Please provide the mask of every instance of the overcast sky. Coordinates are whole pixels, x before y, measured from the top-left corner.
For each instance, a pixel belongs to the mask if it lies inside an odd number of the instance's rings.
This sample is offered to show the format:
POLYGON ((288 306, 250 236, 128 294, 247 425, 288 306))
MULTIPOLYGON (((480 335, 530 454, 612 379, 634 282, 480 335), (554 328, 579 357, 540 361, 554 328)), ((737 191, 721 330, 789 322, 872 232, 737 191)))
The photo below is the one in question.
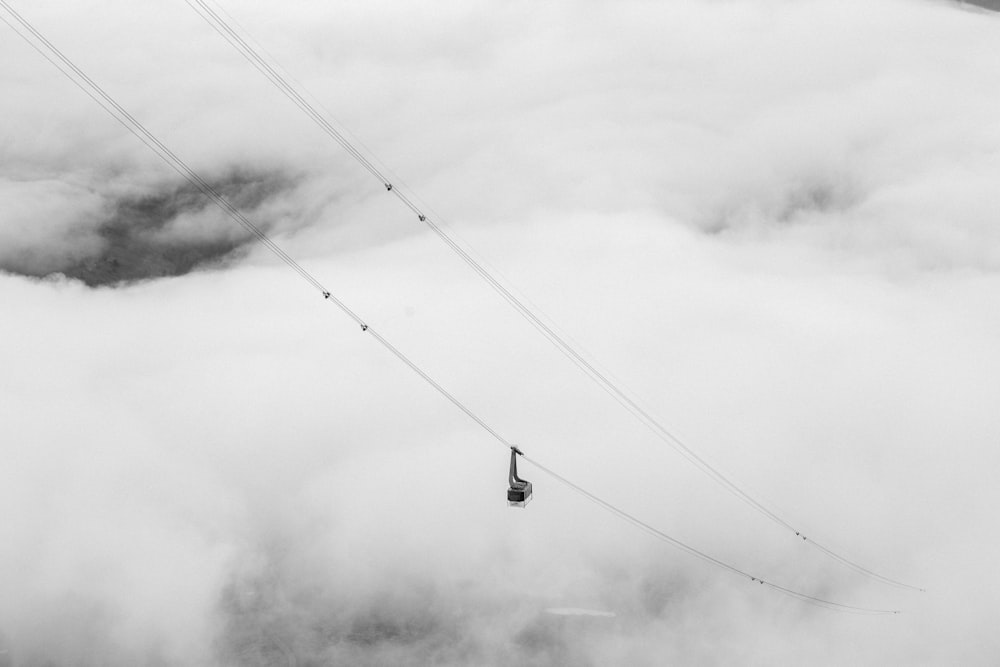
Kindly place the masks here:
POLYGON ((825 558, 728 495, 637 423, 532 330, 408 211, 274 89, 183 2, 39 1, 11 4, 169 147, 221 190, 332 291, 508 439, 559 472, 690 545, 782 585, 852 605, 903 610, 897 616, 857 616, 816 609, 705 564, 623 523, 524 464, 536 496, 526 510, 506 508, 507 452, 220 213, 6 27, 0 24, 0 453, 0 665, 526 664, 997 664, 1000 429, 1000 15, 930 0, 681 0, 670 2, 235 3, 224 6, 250 35, 493 268, 693 447, 817 539, 882 574, 929 589, 922 594, 878 584, 825 558))

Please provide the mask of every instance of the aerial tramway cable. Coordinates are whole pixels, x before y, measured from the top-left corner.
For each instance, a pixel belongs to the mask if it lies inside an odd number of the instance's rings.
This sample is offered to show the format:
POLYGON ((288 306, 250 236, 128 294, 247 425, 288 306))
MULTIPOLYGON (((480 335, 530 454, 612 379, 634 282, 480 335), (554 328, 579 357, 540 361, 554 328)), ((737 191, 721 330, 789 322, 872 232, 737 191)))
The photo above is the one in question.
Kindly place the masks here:
POLYGON ((845 605, 799 592, 762 579, 692 547, 680 541, 625 511, 598 497, 536 461, 526 455, 521 455, 524 459, 546 474, 610 513, 651 535, 695 557, 763 585, 807 603, 835 610, 856 613, 873 615, 896 614, 900 612, 893 610, 878 610, 845 605))
POLYGON ((378 180, 410 210, 520 315, 575 365, 657 437, 671 447, 707 476, 739 500, 830 558, 859 573, 886 584, 920 591, 924 589, 882 575, 844 556, 806 536, 804 531, 758 500, 663 425, 661 421, 644 408, 622 384, 613 380, 559 333, 530 307, 499 280, 478 261, 439 224, 434 221, 412 199, 366 156, 322 113, 273 65, 266 60, 224 17, 204 0, 184 0, 188 5, 225 39, 253 66, 378 180))
MULTIPOLYGON (((365 322, 360 316, 330 292, 306 269, 299 264, 214 188, 158 139, 9 4, 6 0, 0 0, 0 6, 28 35, 1 14, 0 19, 35 50, 164 161, 217 205, 231 218, 246 229, 260 242, 300 276, 383 346, 506 448, 514 449, 513 445, 397 348, 365 322)), ((519 454, 539 469, 614 515, 683 551, 717 567, 767 586, 778 592, 808 603, 843 612, 870 614, 897 614, 897 610, 876 609, 847 605, 807 594, 772 583, 698 550, 672 537, 579 486, 533 459, 529 459, 518 449, 519 454)))

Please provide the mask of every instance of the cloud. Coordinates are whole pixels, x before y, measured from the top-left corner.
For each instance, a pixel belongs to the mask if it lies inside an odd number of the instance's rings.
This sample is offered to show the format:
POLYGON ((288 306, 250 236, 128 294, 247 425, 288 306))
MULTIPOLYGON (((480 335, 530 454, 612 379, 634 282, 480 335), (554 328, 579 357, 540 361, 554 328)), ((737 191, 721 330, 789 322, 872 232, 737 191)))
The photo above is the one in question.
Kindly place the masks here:
POLYGON ((799 544, 699 475, 587 382, 183 5, 143 11, 119 0, 36 4, 23 13, 189 164, 221 189, 337 295, 505 436, 554 469, 700 549, 785 585, 856 605, 904 608, 904 615, 872 619, 813 609, 691 559, 591 506, 527 465, 537 497, 525 512, 505 507, 506 452, 204 201, 17 39, 0 40, 4 162, 0 169, 0 422, 5 426, 0 486, 0 659, 18 665, 524 664, 528 665, 753 662, 812 664, 991 664, 997 653, 991 569, 999 538, 991 473, 998 466, 997 227, 996 16, 932 2, 742 2, 359 5, 246 6, 231 10, 251 33, 493 265, 693 446, 822 541, 873 568, 929 588, 920 596, 873 584, 799 544), (602 609, 614 617, 550 614, 551 609, 602 609))

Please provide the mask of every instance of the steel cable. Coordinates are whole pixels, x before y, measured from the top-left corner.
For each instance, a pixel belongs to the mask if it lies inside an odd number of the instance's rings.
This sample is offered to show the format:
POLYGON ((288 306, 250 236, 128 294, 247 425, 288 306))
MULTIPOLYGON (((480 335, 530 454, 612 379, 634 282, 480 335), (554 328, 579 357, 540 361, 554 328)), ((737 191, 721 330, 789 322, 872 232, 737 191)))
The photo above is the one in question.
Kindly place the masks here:
MULTIPOLYGON (((324 298, 335 305, 384 347, 507 449, 512 445, 474 412, 436 381, 418 365, 367 324, 362 318, 330 292, 310 273, 300 265, 199 175, 188 166, 37 30, 5 0, 0 0, 0 6, 25 30, 39 42, 34 42, 3 16, 1 20, 128 130, 165 162, 206 195, 230 217, 253 234, 261 243, 320 292, 324 298), (55 59, 45 52, 39 44, 49 50, 55 59)), ((809 603, 844 612, 874 614, 895 614, 899 611, 866 608, 847 605, 807 594, 772 583, 694 548, 624 511, 521 453, 522 457, 542 471, 611 513, 685 552, 713 565, 767 586, 781 593, 809 603)))
POLYGON ((576 366, 658 438, 672 448, 707 476, 740 501, 837 562, 861 574, 886 584, 920 591, 924 589, 882 575, 818 543, 806 536, 804 531, 758 500, 668 429, 633 397, 634 393, 612 379, 562 336, 535 311, 503 284, 446 231, 441 224, 436 223, 397 185, 352 143, 259 53, 217 12, 204 0, 184 0, 190 7, 278 89, 376 178, 414 214, 523 318, 576 366))

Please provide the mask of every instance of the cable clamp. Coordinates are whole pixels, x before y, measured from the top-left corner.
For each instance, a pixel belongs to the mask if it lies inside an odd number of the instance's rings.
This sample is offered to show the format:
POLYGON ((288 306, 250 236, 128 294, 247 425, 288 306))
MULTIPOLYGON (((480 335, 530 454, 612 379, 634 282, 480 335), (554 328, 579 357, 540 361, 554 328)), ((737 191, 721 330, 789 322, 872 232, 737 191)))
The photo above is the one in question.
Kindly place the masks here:
POLYGON ((517 454, 517 455, 524 456, 524 453, 517 446, 511 445, 510 448, 513 452, 517 454))

